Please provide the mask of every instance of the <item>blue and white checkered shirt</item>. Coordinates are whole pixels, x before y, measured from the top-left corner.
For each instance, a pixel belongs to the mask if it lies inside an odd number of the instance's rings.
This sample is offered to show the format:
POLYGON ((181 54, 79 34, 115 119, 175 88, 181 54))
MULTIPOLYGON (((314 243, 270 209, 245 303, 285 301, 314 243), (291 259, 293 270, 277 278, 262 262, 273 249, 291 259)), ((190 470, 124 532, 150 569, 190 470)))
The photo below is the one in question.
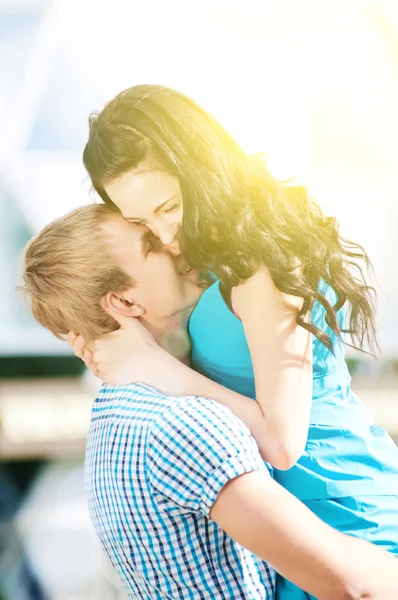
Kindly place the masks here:
POLYGON ((169 397, 149 386, 134 384, 121 387, 102 387, 94 404, 86 452, 86 483, 92 520, 105 550, 124 583, 130 598, 148 600, 230 600, 234 599, 269 600, 274 598, 274 572, 269 566, 235 542, 208 516, 219 492, 228 481, 246 472, 267 469, 247 428, 227 409, 213 401, 200 398, 169 397))

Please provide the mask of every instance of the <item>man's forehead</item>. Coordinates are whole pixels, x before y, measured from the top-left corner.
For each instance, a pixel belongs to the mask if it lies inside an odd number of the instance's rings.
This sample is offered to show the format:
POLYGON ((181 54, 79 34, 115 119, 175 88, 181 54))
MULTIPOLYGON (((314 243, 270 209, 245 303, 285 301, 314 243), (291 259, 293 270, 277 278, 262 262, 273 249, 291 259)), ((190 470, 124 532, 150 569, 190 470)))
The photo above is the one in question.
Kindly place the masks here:
POLYGON ((123 256, 127 253, 137 252, 141 253, 146 231, 143 227, 128 222, 120 215, 112 215, 102 224, 102 228, 106 236, 110 247, 119 255, 123 256))

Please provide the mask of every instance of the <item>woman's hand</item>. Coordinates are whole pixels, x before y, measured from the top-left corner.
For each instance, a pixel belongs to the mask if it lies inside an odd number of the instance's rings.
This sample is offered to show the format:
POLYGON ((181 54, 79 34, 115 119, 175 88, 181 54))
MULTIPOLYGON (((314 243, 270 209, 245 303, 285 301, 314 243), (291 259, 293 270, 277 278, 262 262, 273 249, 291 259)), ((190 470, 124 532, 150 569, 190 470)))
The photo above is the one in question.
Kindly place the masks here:
POLYGON ((95 376, 99 378, 105 383, 112 385, 121 385, 138 381, 143 381, 148 369, 145 365, 154 358, 159 347, 153 337, 140 321, 134 318, 122 318, 118 317, 118 321, 121 325, 120 329, 107 334, 95 341, 88 347, 81 336, 74 332, 68 333, 68 342, 71 346, 76 356, 82 359, 95 376))
POLYGON ((69 345, 70 345, 74 353, 78 358, 82 359, 88 369, 92 371, 94 375, 98 377, 98 375, 94 369, 92 352, 86 346, 83 338, 77 333, 73 331, 68 332, 67 341, 69 345))

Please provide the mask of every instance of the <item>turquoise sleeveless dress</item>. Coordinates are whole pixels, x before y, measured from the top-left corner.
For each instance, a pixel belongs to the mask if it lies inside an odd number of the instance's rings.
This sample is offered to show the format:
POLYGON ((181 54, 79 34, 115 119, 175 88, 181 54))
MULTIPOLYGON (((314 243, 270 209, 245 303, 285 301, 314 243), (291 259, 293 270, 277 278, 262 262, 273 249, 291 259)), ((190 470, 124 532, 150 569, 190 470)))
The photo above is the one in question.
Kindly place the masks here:
MULTIPOLYGON (((325 309, 316 301, 310 317, 313 323, 328 333, 333 343, 334 355, 313 335, 313 399, 307 443, 303 454, 295 466, 285 472, 274 469, 274 478, 312 510, 320 518, 338 530, 373 542, 398 556, 398 448, 383 429, 373 424, 365 407, 350 388, 350 376, 345 360, 344 346, 325 322, 325 309)), ((254 374, 242 323, 226 305, 217 280, 203 294, 190 319, 189 330, 192 341, 192 362, 195 369, 217 382, 248 397, 255 398, 254 374)), ((277 587, 277 597, 281 600, 302 600, 310 596, 280 576, 277 587)), ((323 283, 319 288, 332 304, 337 300, 334 291, 323 283)), ((345 313, 343 308, 338 315, 340 326, 344 325, 345 313)))

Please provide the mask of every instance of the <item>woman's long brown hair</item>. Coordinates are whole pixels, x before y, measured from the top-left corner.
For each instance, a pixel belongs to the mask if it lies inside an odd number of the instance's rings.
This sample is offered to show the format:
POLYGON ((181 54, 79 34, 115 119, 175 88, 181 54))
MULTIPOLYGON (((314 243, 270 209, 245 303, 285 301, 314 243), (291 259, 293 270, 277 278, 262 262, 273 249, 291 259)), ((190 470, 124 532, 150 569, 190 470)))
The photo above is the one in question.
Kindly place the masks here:
POLYGON ((105 191, 104 184, 135 168, 144 161, 152 160, 179 179, 183 194, 184 206, 181 245, 184 255, 193 267, 214 272, 229 287, 251 276, 261 263, 267 267, 275 285, 281 292, 303 298, 302 306, 296 321, 332 350, 331 338, 327 333, 309 321, 307 317, 315 301, 320 301, 326 312, 326 323, 339 338, 343 332, 349 332, 355 348, 376 350, 374 288, 366 284, 365 274, 370 265, 369 258, 361 246, 340 236, 336 220, 323 214, 317 203, 310 199, 305 188, 279 182, 272 178, 261 158, 247 155, 214 117, 186 96, 172 89, 155 85, 143 85, 127 89, 106 105, 103 111, 90 117, 90 131, 83 158, 94 188, 106 203, 112 203, 105 191), (320 289, 322 279, 336 292, 336 303, 332 306, 320 289), (348 310, 347 329, 341 329, 336 314, 344 305, 348 310))

